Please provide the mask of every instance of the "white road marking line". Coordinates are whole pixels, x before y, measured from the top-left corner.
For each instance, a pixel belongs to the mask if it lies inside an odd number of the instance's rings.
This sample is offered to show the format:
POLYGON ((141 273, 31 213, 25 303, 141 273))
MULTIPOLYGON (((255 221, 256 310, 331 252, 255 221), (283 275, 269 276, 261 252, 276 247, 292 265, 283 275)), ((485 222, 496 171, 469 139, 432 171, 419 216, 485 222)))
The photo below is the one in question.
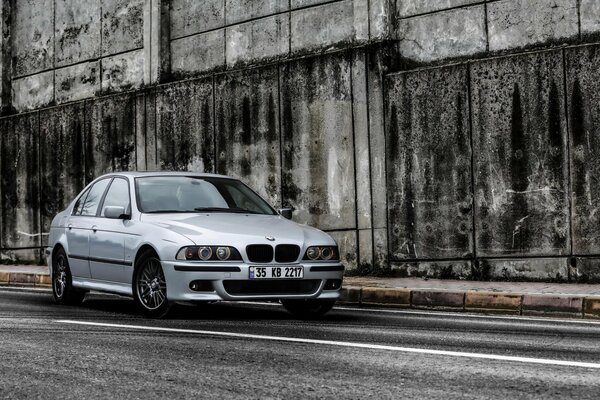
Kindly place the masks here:
POLYGON ((351 342, 285 337, 216 331, 173 328, 156 327, 136 325, 90 322, 70 320, 55 320, 56 323, 113 328, 137 330, 161 332, 170 332, 224 337, 240 339, 253 339, 284 342, 325 345, 354 348, 377 350, 383 350, 399 352, 456 357, 481 359, 546 365, 576 367, 600 369, 600 363, 595 363, 571 361, 509 356, 451 351, 402 347, 394 346, 351 342))

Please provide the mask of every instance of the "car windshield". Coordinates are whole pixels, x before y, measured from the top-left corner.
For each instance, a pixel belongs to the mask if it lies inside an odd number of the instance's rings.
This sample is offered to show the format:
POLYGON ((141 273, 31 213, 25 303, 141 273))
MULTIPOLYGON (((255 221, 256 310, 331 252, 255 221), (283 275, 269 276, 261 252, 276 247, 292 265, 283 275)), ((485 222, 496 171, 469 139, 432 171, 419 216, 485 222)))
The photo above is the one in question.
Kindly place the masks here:
POLYGON ((142 213, 173 213, 208 212, 247 213, 258 214, 276 215, 275 211, 263 199, 241 182, 233 179, 206 177, 169 176, 136 177, 136 188, 138 207, 142 213))

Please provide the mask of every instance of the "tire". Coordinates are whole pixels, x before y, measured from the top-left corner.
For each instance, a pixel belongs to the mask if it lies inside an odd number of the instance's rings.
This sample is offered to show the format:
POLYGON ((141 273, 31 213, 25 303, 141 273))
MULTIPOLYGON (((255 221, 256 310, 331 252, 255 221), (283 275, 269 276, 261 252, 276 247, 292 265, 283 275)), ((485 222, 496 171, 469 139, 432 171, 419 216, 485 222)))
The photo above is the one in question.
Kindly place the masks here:
POLYGON ((336 301, 334 300, 281 300, 282 304, 287 311, 296 317, 302 319, 314 319, 322 316, 332 309, 336 301))
POLYGON ((80 305, 83 301, 86 293, 87 292, 75 289, 72 285, 72 276, 68 262, 68 259, 64 249, 60 248, 53 258, 52 279, 53 296, 56 304, 67 305, 80 305))
POLYGON ((145 316, 152 318, 162 318, 166 317, 172 307, 167 298, 167 288, 165 278, 159 258, 153 250, 147 250, 141 254, 136 263, 133 281, 133 295, 137 306, 145 316))

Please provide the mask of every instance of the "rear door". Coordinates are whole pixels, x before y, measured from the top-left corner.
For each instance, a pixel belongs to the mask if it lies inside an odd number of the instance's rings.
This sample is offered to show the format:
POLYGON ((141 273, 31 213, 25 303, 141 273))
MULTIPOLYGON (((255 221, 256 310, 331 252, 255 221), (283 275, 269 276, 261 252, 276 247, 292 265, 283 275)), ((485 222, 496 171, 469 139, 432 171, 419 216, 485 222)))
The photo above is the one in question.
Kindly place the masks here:
POLYGON ((96 214, 99 203, 102 198, 110 180, 111 179, 102 179, 96 183, 80 196, 66 225, 67 229, 66 232, 69 264, 73 277, 86 278, 91 278, 91 273, 89 263, 89 238, 91 229, 97 221, 96 214))

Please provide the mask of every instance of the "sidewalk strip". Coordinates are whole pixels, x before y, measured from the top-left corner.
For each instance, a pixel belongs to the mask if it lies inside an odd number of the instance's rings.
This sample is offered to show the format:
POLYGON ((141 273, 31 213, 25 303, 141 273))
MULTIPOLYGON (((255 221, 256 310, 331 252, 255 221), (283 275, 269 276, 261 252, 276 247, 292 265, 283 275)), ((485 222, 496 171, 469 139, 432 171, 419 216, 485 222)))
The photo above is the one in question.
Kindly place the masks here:
POLYGON ((324 345, 376 350, 383 350, 409 353, 468 358, 524 363, 545 365, 600 369, 600 363, 594 363, 547 359, 474 353, 440 350, 413 348, 372 344, 325 340, 273 336, 227 332, 173 328, 156 327, 135 325, 89 322, 70 320, 56 320, 55 323, 111 328, 137 330, 146 331, 179 333, 223 337, 238 339, 252 339, 296 343, 324 345))

